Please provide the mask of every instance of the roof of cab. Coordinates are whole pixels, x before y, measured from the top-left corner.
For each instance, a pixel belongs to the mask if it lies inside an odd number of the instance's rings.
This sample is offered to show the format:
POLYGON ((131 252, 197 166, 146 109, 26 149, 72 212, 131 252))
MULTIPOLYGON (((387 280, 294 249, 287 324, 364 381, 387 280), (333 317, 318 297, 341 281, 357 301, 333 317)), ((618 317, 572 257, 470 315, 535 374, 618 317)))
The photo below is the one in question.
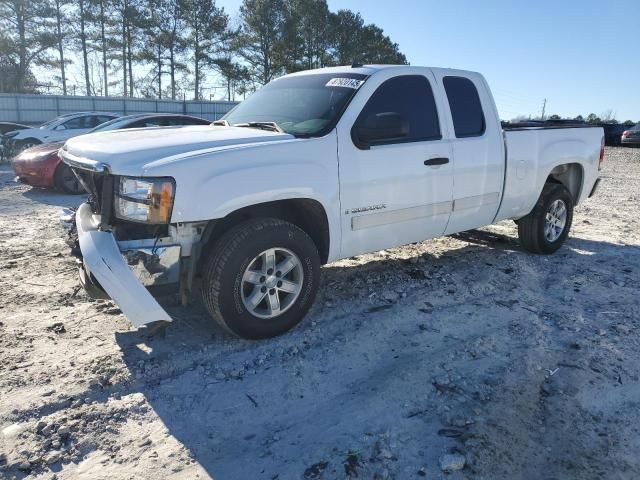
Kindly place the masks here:
POLYGON ((433 71, 444 71, 450 74, 469 75, 479 75, 478 72, 448 68, 391 64, 372 64, 370 65, 345 66, 327 67, 311 70, 302 71, 293 73, 285 76, 290 76, 309 75, 323 73, 333 73, 337 74, 342 73, 354 73, 363 74, 369 76, 381 70, 396 69, 400 71, 404 69, 429 69, 433 71))

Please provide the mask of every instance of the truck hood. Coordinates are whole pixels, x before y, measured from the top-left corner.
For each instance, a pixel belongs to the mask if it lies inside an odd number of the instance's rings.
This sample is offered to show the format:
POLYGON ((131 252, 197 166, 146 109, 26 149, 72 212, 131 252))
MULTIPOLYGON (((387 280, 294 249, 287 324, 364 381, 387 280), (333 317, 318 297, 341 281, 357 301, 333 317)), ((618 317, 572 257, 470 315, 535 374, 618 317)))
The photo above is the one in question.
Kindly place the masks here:
POLYGON ((250 128, 205 125, 201 126, 147 128, 95 133, 72 138, 65 143, 61 153, 66 162, 78 165, 85 163, 87 167, 103 166, 113 173, 123 175, 142 175, 151 163, 163 160, 178 161, 190 157, 224 149, 259 143, 282 141, 294 139, 293 135, 250 128))

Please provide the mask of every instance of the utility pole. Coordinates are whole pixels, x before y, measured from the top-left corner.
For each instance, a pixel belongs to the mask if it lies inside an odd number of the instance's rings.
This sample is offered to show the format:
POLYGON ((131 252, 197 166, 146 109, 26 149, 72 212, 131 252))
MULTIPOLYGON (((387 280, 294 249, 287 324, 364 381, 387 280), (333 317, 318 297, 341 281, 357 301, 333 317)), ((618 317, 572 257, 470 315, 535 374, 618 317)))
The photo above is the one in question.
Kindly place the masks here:
POLYGON ((542 112, 541 116, 541 120, 544 121, 545 117, 545 112, 547 100, 546 97, 544 100, 543 98, 542 112))

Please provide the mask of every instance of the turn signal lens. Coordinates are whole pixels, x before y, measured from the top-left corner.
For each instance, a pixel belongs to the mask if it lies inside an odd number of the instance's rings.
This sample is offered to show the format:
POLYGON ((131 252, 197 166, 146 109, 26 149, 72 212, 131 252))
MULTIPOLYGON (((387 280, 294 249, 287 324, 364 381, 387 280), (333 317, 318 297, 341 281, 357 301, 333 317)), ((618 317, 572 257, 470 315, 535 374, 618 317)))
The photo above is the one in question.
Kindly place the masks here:
POLYGON ((147 216, 150 223, 168 223, 170 219, 170 215, 173 202, 173 184, 170 182, 164 182, 160 184, 154 183, 150 195, 150 201, 148 208, 147 216), (159 191, 155 190, 159 185, 159 191))

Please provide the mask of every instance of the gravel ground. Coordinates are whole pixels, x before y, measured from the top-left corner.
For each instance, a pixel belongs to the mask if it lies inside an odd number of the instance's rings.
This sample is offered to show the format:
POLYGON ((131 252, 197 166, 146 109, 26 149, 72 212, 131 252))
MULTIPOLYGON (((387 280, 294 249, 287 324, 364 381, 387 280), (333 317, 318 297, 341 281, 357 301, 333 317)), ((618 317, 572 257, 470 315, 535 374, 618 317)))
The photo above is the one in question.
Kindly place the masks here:
POLYGON ((468 478, 489 479, 640 478, 639 342, 640 228, 640 149, 607 149, 601 190, 576 211, 572 235, 565 246, 553 256, 533 256, 520 250, 513 222, 338 262, 323 269, 323 289, 311 313, 297 329, 275 340, 252 342, 231 338, 212 325, 199 301, 188 309, 168 300, 166 306, 176 320, 163 338, 150 338, 134 330, 113 303, 89 299, 78 287, 74 261, 69 257, 57 223, 59 207, 76 205, 79 199, 16 185, 5 164, 0 171, 0 478, 75 479, 354 479, 468 478))

